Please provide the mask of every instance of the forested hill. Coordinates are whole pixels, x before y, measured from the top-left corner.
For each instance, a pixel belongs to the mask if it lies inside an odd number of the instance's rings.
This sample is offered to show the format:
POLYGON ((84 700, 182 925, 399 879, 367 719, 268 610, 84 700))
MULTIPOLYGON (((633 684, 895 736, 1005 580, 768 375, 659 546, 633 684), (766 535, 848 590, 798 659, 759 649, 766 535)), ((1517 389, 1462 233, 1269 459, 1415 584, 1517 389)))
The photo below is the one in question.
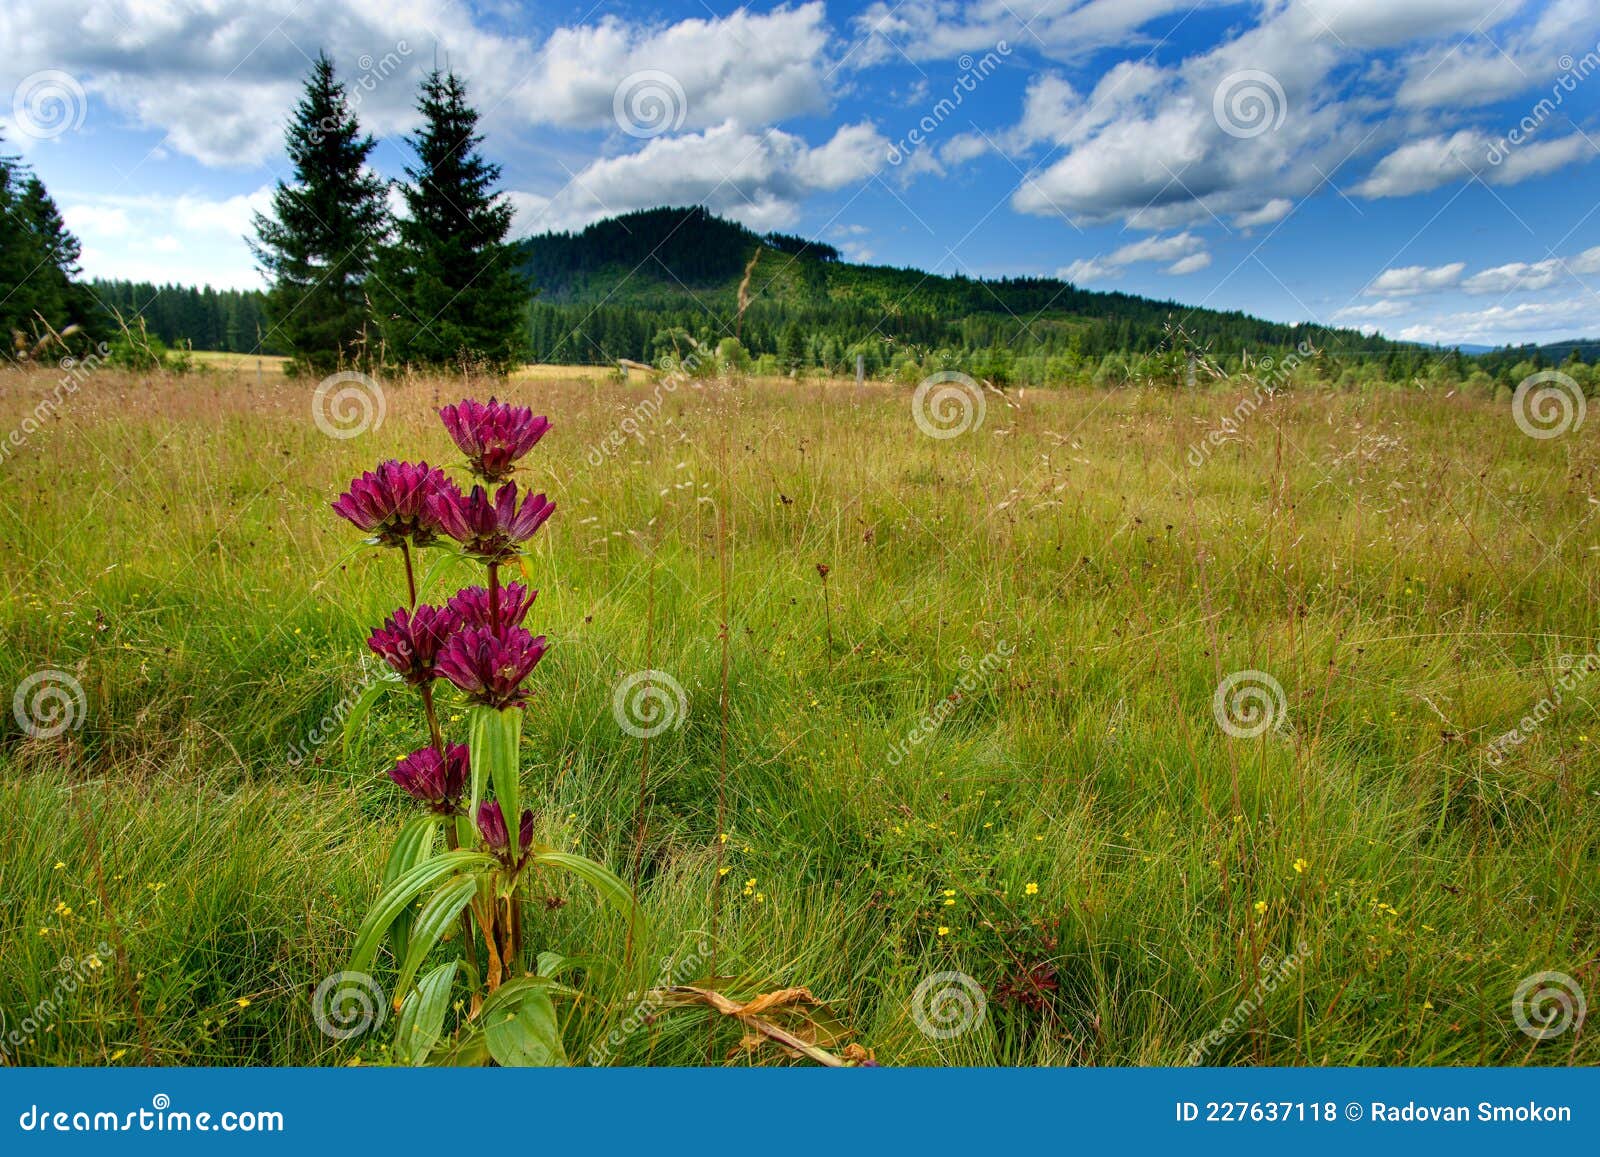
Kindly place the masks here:
POLYGON ((1286 350, 1308 337, 1320 348, 1335 346, 1348 357, 1424 359, 1428 351, 1351 331, 1273 323, 1239 313, 1208 310, 1116 292, 1089 291, 1054 278, 973 279, 844 262, 834 247, 782 234, 762 235, 698 208, 644 210, 598 222, 578 233, 550 233, 525 240, 526 270, 539 293, 533 312, 533 346, 537 361, 603 362, 619 356, 651 360, 687 333, 702 341, 736 334, 749 352, 830 365, 846 363, 861 351, 876 370, 904 351, 948 351, 965 356, 1054 357, 1083 361, 1154 351, 1170 343, 1169 326, 1180 322, 1187 337, 1222 361, 1286 350), (748 270, 747 307, 739 317, 740 285, 748 270))

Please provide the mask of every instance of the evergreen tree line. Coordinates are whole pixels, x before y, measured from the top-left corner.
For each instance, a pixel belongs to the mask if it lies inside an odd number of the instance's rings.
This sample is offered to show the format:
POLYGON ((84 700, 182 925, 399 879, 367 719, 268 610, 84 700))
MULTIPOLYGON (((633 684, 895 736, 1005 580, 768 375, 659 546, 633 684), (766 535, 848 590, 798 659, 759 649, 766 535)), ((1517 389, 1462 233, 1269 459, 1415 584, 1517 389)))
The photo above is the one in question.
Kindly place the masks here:
POLYGON ((323 374, 343 366, 408 365, 423 367, 469 363, 503 373, 525 354, 524 314, 529 288, 518 265, 517 248, 506 241, 513 215, 508 201, 495 191, 501 169, 481 156, 477 115, 458 76, 435 69, 422 81, 417 99, 423 127, 405 140, 416 157, 397 186, 406 212, 397 218, 388 211, 389 184, 367 167, 376 142, 364 132, 325 52, 314 63, 285 136, 294 179, 276 184, 269 212, 255 215, 252 249, 270 284, 264 303, 270 337, 290 355, 292 370, 323 374))
POLYGON ((95 298, 109 312, 126 320, 141 319, 148 333, 168 346, 238 353, 284 353, 272 337, 264 311, 264 296, 260 291, 186 287, 181 285, 94 278, 89 284, 95 298))

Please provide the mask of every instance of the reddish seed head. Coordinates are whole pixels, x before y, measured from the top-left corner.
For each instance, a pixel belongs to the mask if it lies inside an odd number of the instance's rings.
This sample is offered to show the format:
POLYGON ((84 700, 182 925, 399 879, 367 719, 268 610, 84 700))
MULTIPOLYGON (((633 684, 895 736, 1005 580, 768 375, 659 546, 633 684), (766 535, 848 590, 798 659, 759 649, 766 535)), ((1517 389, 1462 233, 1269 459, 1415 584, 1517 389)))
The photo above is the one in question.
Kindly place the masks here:
POLYGON ((467 456, 474 472, 488 483, 504 482, 515 469, 515 463, 531 449, 551 427, 545 416, 535 416, 529 408, 503 403, 492 397, 487 404, 469 399, 457 404, 444 406, 439 412, 443 424, 457 446, 467 456))

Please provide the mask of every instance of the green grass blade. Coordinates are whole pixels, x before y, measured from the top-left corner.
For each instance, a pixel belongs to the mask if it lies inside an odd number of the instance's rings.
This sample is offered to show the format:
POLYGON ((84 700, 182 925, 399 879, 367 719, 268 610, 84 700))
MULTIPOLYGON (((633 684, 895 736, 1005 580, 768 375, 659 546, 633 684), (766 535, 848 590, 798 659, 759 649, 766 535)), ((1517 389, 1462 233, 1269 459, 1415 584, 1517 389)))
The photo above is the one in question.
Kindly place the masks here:
POLYGON ((534 862, 562 868, 570 871, 592 886, 602 899, 635 925, 636 935, 645 932, 642 913, 629 886, 606 867, 588 858, 571 853, 548 851, 532 856, 534 862))
POLYGON ((352 736, 357 733, 376 702, 386 691, 402 685, 400 679, 386 673, 365 687, 345 719, 342 736, 342 747, 344 759, 348 762, 350 758, 350 746, 352 736))

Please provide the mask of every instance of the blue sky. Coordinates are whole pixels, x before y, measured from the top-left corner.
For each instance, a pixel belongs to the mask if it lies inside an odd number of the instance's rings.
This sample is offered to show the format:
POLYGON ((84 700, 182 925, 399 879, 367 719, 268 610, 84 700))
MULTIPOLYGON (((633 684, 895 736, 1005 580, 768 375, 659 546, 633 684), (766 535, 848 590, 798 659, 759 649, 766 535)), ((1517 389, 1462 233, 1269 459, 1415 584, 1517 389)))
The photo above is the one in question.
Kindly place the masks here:
POLYGON ((311 57, 326 48, 358 99, 362 122, 381 139, 374 167, 399 176, 417 77, 439 59, 467 77, 523 232, 569 227, 645 205, 701 203, 753 226, 825 238, 856 259, 974 275, 1034 274, 1274 318, 1362 326, 1417 340, 1483 344, 1600 334, 1600 5, 1591 0, 1305 0, 1197 5, 1163 0, 889 0, 736 6, 708 3, 582 5, 444 0, 169 0, 165 3, 96 0, 67 11, 43 0, 9 0, 0 11, 0 132, 46 180, 84 244, 88 274, 239 286, 260 284, 241 236, 275 180, 287 175, 281 131, 311 57))

